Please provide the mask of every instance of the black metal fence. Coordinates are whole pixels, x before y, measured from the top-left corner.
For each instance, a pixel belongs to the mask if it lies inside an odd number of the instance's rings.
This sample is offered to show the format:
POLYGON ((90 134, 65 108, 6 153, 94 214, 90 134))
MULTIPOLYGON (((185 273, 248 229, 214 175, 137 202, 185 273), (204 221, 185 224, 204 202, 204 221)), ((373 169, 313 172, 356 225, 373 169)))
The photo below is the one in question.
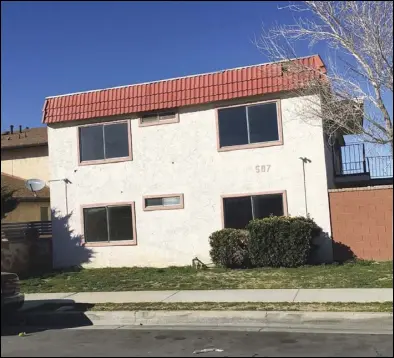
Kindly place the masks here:
POLYGON ((371 178, 392 178, 393 176, 393 160, 392 156, 378 156, 374 157, 367 157, 366 159, 367 165, 367 169, 369 172, 371 176, 371 178))
POLYGON ((37 221, 33 222, 28 222, 6 223, 1 223, 2 238, 5 238, 9 240, 17 239, 21 239, 25 238, 26 234, 29 229, 36 229, 38 232, 40 237, 48 237, 52 236, 52 225, 51 221, 37 221))
POLYGON ((371 179, 386 178, 393 178, 393 159, 391 155, 383 156, 367 156, 365 152, 365 145, 360 143, 361 144, 356 144, 346 145, 339 148, 338 151, 334 157, 334 164, 336 175, 345 175, 366 174, 370 174, 371 179))

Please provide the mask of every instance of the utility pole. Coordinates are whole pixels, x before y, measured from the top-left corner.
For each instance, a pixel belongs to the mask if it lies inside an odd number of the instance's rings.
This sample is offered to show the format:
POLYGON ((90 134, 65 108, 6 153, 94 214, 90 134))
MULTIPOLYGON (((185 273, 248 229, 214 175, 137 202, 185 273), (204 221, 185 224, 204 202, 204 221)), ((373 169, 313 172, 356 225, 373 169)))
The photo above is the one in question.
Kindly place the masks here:
POLYGON ((306 217, 308 217, 309 213, 308 211, 307 198, 306 182, 305 165, 307 163, 311 163, 311 160, 305 157, 302 157, 298 158, 302 161, 303 169, 303 175, 304 189, 304 193, 305 207, 306 217))

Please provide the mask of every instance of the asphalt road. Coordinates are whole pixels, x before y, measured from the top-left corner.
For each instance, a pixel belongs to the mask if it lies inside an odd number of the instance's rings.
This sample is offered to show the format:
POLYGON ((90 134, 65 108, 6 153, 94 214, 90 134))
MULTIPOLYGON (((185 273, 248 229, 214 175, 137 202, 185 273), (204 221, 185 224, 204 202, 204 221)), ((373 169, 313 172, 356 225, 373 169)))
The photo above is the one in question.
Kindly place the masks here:
POLYGON ((122 356, 126 357, 175 356, 214 357, 238 357, 291 356, 296 357, 309 356, 342 357, 346 356, 363 357, 393 357, 393 346, 392 335, 318 334, 274 332, 204 331, 194 331, 118 329, 85 329, 81 330, 51 330, 32 333, 24 337, 9 333, 1 337, 1 357, 47 357, 51 356, 66 357, 100 357, 122 356), (220 352, 198 352, 208 348, 215 348, 224 351, 220 352))

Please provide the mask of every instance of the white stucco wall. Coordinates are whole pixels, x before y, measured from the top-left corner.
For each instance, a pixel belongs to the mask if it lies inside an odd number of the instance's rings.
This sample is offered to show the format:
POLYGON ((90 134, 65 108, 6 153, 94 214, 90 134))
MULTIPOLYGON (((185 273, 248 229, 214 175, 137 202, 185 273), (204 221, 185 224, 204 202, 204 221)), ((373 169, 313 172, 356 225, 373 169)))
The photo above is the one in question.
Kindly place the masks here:
MULTIPOLYGON (((306 167, 308 206, 310 214, 327 233, 331 235, 324 144, 321 125, 305 123, 293 109, 304 102, 299 97, 281 100, 284 145, 272 147, 222 152, 217 152, 215 113, 213 105, 184 108, 180 109, 180 123, 139 128, 136 118, 131 115, 133 161, 98 165, 78 166, 77 133, 77 123, 51 125, 48 130, 51 179, 68 178, 71 183, 67 185, 67 205, 65 195, 65 184, 61 182, 51 182, 51 205, 60 218, 66 216, 66 205, 69 213, 69 219, 53 219, 53 234, 54 262, 56 267, 78 264, 90 257, 87 267, 124 266, 151 266, 188 265, 195 256, 210 263, 208 237, 214 231, 222 228, 221 195, 286 190, 289 215, 305 215, 304 187, 300 156, 312 160, 306 167), (90 252, 76 245, 83 232, 80 206, 85 204, 135 201, 138 246, 88 248, 90 252), (170 193, 184 193, 185 209, 147 212, 142 210, 143 195, 165 194, 170 193), (269 173, 256 173, 255 165, 272 165, 269 173)), ((331 246, 328 241, 321 252, 329 259, 331 255, 331 246)))

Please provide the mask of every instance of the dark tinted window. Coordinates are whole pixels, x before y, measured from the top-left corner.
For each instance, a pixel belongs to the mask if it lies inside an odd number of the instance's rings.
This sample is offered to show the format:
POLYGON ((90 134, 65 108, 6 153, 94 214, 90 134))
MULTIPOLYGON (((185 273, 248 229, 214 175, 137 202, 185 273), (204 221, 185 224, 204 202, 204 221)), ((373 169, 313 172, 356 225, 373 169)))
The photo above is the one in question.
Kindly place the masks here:
POLYGON ((40 207, 40 217, 41 221, 49 221, 49 207, 40 207))
POLYGON ((82 211, 84 211, 84 237, 86 242, 97 242, 108 241, 107 219, 106 208, 104 207, 98 207, 96 208, 86 208, 82 211))
POLYGON ((168 120, 172 119, 176 117, 176 113, 174 112, 162 112, 164 113, 160 113, 158 117, 159 117, 159 120, 168 120))
POLYGON ((106 159, 127 157, 130 155, 129 150, 129 136, 127 123, 115 123, 117 124, 98 125, 83 127, 79 128, 80 148, 80 161, 84 161, 101 160, 106 159))
POLYGON ((109 241, 129 240, 133 240, 133 231, 132 212, 131 207, 129 204, 128 206, 124 206, 108 207, 107 210, 108 214, 109 230, 109 241))
POLYGON ((248 144, 248 138, 246 116, 246 111, 245 107, 235 107, 231 108, 227 108, 218 110, 219 132, 220 146, 223 147, 228 146, 248 144))
POLYGON ((224 224, 225 228, 229 228, 244 229, 251 219, 255 219, 269 217, 270 215, 279 216, 284 216, 283 199, 282 194, 270 194, 268 195, 253 196, 226 198, 223 199, 224 215, 224 224))
POLYGON ((145 205, 146 207, 153 206, 162 206, 163 204, 163 198, 148 198, 150 199, 145 199, 145 205))
POLYGON ((84 233, 86 242, 105 242, 127 240, 133 240, 134 236, 132 214, 132 209, 131 205, 125 205, 123 206, 114 206, 91 208, 86 208, 83 210, 84 220, 84 233))
POLYGON ((86 161, 104 159, 103 126, 99 125, 100 126, 93 126, 83 127, 79 128, 80 136, 80 151, 81 161, 86 161))
POLYGON ((105 125, 104 127, 105 149, 105 158, 107 159, 112 158, 116 158, 127 157, 129 154, 128 131, 128 127, 127 123, 117 123, 119 124, 105 125))
POLYGON ((250 196, 245 197, 223 198, 224 214, 224 223, 226 228, 244 229, 249 222, 253 218, 252 213, 251 199, 250 196))
POLYGON ((248 113, 249 126, 250 136, 250 143, 257 143, 264 142, 275 141, 279 140, 278 130, 277 111, 276 103, 267 103, 269 104, 255 105, 247 107, 248 113))
POLYGON ((158 122, 158 116, 154 114, 150 114, 148 115, 142 116, 142 121, 143 123, 147 123, 158 122))
POLYGON ((279 140, 279 135, 277 113, 277 107, 276 103, 261 104, 248 106, 242 106, 220 109, 218 111, 219 139, 221 147, 275 141, 279 140))
POLYGON ((253 204, 254 218, 262 218, 269 217, 270 215, 279 216, 284 216, 283 199, 282 194, 274 194, 270 195, 252 196, 253 204))

